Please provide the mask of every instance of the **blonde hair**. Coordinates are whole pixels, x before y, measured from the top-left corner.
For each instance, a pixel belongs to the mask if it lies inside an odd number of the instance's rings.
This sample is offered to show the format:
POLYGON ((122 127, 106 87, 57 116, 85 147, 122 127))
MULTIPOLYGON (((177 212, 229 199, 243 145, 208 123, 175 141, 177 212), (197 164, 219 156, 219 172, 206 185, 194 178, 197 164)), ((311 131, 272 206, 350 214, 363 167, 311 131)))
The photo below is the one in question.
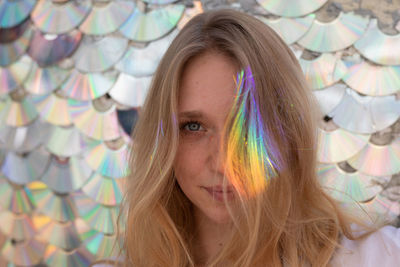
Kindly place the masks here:
MULTIPOLYGON (((124 218, 123 246, 124 266, 177 266, 195 266, 191 241, 194 225, 191 203, 179 187, 174 176, 173 166, 179 142, 179 127, 176 116, 181 76, 186 64, 194 57, 210 51, 221 53, 233 59, 241 70, 249 65, 252 71, 257 92, 256 98, 266 131, 275 147, 279 148, 279 177, 272 179, 265 191, 243 204, 247 211, 242 217, 234 218, 238 229, 231 233, 229 241, 208 266, 222 266, 228 262, 230 266, 282 266, 283 262, 291 266, 327 266, 336 248, 342 235, 352 239, 362 238, 377 229, 352 216, 324 191, 318 180, 316 151, 318 119, 317 105, 303 75, 295 56, 277 34, 262 22, 247 14, 229 9, 204 12, 190 20, 173 41, 159 64, 132 135, 133 140, 129 164, 131 169, 121 212, 124 218), (353 222, 369 230, 357 238, 350 229, 353 222)), ((229 126, 226 133, 229 139, 229 126)))

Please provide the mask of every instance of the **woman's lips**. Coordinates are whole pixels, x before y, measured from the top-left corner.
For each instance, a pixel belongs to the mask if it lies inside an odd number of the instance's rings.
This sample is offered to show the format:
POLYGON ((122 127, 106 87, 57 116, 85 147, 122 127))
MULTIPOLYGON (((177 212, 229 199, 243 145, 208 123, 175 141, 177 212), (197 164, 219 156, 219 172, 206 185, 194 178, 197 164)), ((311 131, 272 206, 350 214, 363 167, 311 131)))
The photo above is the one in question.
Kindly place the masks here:
POLYGON ((222 186, 214 186, 212 187, 203 187, 210 195, 212 198, 220 202, 224 202, 224 198, 225 196, 227 200, 232 200, 234 197, 234 191, 230 188, 228 187, 224 190, 222 186))

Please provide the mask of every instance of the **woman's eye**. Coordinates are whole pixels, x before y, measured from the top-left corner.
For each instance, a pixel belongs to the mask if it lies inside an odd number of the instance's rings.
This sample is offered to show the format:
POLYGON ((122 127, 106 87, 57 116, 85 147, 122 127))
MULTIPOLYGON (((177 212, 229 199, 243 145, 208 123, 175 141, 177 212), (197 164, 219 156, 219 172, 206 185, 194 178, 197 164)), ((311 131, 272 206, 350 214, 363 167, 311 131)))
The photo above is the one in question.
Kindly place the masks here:
POLYGON ((187 132, 199 132, 202 128, 201 124, 199 122, 195 121, 192 121, 184 123, 181 125, 181 129, 187 132))

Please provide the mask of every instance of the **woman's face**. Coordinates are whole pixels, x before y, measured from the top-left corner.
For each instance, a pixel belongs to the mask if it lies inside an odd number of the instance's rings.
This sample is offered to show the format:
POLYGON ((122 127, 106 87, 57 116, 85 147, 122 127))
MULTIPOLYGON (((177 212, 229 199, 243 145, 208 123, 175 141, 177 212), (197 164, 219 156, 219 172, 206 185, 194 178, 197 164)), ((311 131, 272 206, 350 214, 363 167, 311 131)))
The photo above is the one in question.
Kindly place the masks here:
POLYGON ((222 160, 222 152, 220 148, 223 126, 229 112, 235 96, 236 89, 234 79, 236 74, 235 63, 229 58, 215 52, 208 52, 194 58, 187 64, 182 77, 179 99, 178 115, 180 128, 180 143, 174 165, 174 169, 178 184, 187 197, 194 205, 196 217, 202 216, 217 223, 226 223, 230 221, 230 217, 224 202, 224 197, 231 200, 236 198, 236 194, 230 184, 227 188, 222 188, 224 177, 224 166, 222 160))

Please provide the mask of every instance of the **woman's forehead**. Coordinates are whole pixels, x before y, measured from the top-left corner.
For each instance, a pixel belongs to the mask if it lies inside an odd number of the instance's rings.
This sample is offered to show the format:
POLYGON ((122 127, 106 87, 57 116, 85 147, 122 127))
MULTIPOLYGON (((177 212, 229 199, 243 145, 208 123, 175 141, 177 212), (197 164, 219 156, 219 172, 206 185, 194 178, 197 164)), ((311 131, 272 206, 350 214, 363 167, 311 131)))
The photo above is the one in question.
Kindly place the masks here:
POLYGON ((221 54, 213 53, 206 53, 192 59, 186 66, 182 76, 181 86, 179 89, 179 112, 187 110, 205 110, 209 112, 221 112, 231 104, 234 98, 236 91, 234 78, 236 74, 236 69, 231 59, 221 54))

